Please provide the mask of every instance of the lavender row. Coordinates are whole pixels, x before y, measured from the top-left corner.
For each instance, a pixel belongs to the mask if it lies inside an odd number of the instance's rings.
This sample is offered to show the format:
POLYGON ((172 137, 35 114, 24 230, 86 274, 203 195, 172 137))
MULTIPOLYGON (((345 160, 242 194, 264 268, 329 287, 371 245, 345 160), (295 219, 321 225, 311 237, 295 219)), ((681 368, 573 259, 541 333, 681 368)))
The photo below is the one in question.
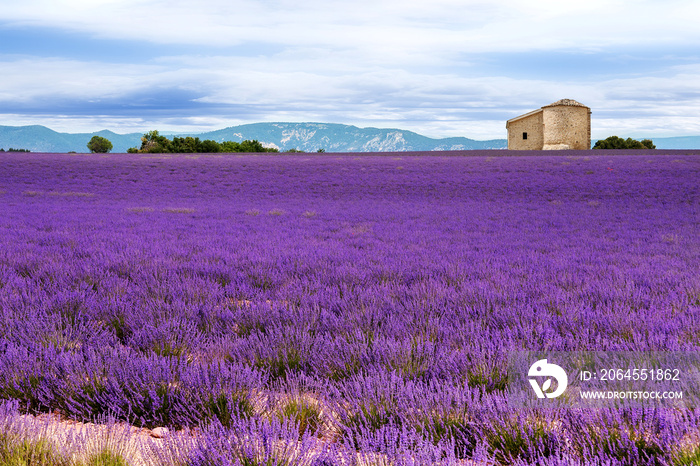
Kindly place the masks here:
POLYGON ((383 432, 401 432, 465 459, 483 454, 501 462, 570 456, 588 457, 652 458, 686 451, 696 421, 692 405, 680 415, 666 408, 631 407, 584 413, 571 408, 535 406, 530 412, 508 404, 507 354, 519 350, 698 351, 700 296, 698 222, 700 160, 694 155, 478 157, 266 156, 86 156, 2 154, 0 180, 0 397, 17 400, 31 412, 56 411, 81 419, 110 414, 138 425, 195 426, 215 422, 228 432, 245 419, 292 418, 329 441, 355 442, 358 450, 371 449, 364 444, 383 432), (591 436, 599 424, 612 428, 610 435, 591 436))

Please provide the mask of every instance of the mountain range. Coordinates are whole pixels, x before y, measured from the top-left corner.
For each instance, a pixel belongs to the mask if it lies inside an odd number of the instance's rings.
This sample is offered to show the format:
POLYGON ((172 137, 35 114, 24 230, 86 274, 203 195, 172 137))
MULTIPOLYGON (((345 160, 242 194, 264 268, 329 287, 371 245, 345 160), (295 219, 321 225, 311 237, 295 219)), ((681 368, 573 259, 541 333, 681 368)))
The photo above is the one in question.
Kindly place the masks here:
MULTIPOLYGON (((219 142, 228 141, 257 140, 267 147, 274 147, 282 151, 293 149, 309 152, 315 152, 320 149, 330 152, 374 152, 464 150, 503 149, 507 147, 506 139, 480 141, 462 137, 434 139, 409 131, 397 129, 361 128, 349 125, 322 123, 257 123, 231 127, 214 131, 195 134, 191 133, 165 133, 168 137, 179 136, 195 136, 203 140, 210 139, 219 142)), ((132 147, 140 147, 142 133, 118 134, 108 130, 91 133, 61 133, 39 125, 27 126, 0 126, 0 148, 28 149, 34 152, 87 152, 86 144, 95 134, 106 138, 114 144, 112 152, 121 153, 132 147)), ((687 137, 653 138, 657 149, 700 149, 700 135, 687 137)))
MULTIPOLYGON (((501 149, 507 146, 506 139, 486 141, 478 141, 462 137, 432 139, 410 131, 395 129, 361 128, 348 125, 320 123, 256 123, 231 127, 204 133, 161 133, 171 138, 175 136, 195 136, 203 140, 210 139, 218 142, 229 141, 257 140, 267 147, 274 147, 282 151, 293 149, 309 152, 315 152, 320 149, 330 152, 432 151, 439 150, 501 149)), ((87 142, 95 135, 105 137, 113 143, 113 153, 126 152, 129 147, 140 147, 142 133, 118 134, 107 130, 91 133, 63 133, 54 131, 44 126, 0 126, 0 148, 28 149, 34 152, 87 152, 87 142)))

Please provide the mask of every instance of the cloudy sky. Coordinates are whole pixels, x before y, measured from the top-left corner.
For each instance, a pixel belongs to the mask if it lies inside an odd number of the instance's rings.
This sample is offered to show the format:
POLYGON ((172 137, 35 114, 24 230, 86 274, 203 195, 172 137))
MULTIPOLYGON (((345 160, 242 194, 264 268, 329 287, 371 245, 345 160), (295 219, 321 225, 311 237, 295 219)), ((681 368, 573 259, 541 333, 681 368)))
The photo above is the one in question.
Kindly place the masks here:
POLYGON ((476 139, 505 138, 505 120, 563 98, 572 98, 592 107, 594 139, 613 135, 640 137, 700 135, 700 1, 696 0, 311 0, 24 0, 0 0, 0 125, 42 124, 60 131, 78 132, 108 129, 122 133, 158 129, 162 131, 203 131, 262 121, 347 123, 359 126, 408 129, 432 137, 464 136, 476 139))

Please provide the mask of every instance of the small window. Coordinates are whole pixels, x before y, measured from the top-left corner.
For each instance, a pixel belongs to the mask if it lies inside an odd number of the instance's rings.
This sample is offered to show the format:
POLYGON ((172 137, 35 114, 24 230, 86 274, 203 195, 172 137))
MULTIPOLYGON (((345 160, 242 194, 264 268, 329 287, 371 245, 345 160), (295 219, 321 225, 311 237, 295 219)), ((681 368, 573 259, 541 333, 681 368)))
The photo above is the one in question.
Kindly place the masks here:
POLYGON ((527 140, 527 136, 528 136, 527 132, 523 132, 523 140, 527 140))

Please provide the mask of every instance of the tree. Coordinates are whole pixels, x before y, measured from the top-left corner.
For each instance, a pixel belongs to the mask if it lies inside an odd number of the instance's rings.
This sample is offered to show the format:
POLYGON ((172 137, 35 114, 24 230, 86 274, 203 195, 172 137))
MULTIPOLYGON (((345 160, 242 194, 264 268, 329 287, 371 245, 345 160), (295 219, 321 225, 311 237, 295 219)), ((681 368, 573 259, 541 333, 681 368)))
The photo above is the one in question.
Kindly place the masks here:
POLYGON ((201 145, 201 142, 198 137, 186 136, 188 137, 174 137, 172 143, 168 146, 170 146, 172 152, 177 153, 194 153, 201 152, 199 149, 201 145))
POLYGON ((107 139, 103 137, 95 135, 91 139, 87 144, 87 148, 93 153, 109 153, 113 148, 112 143, 107 139))
POLYGON ((146 153, 166 153, 170 152, 169 148, 170 142, 165 136, 161 136, 157 130, 153 130, 145 134, 141 139, 142 143, 139 152, 146 153))
POLYGON ((198 137, 174 137, 172 141, 166 137, 159 134, 157 130, 146 133, 141 139, 142 142, 140 150, 134 147, 128 149, 127 153, 205 153, 228 152, 279 152, 274 148, 265 148, 258 140, 245 140, 240 143, 231 141, 224 141, 220 143, 213 140, 205 140, 201 141, 198 137))
POLYGON ((198 152, 209 153, 216 153, 221 151, 221 145, 215 141, 211 140, 202 141, 200 146, 198 152))
POLYGON ((638 141, 631 138, 623 139, 617 136, 611 136, 603 140, 598 140, 593 147, 593 149, 654 149, 656 148, 651 139, 645 139, 641 141, 638 141))
POLYGON ((224 152, 228 153, 237 152, 241 152, 240 143, 233 141, 225 141, 221 143, 221 151, 224 152))
POLYGON ((644 139, 640 141, 643 146, 648 149, 656 149, 656 146, 654 145, 652 140, 648 139, 644 139))
POLYGON ((265 148, 259 141, 255 140, 243 140, 240 145, 241 152, 265 152, 265 148))
MULTIPOLYGON (((9 152, 31 152, 30 150, 26 149, 19 149, 11 148, 11 147, 6 151, 9 152)), ((5 152, 5 150, 1 148, 0 147, 0 152, 5 152)))

